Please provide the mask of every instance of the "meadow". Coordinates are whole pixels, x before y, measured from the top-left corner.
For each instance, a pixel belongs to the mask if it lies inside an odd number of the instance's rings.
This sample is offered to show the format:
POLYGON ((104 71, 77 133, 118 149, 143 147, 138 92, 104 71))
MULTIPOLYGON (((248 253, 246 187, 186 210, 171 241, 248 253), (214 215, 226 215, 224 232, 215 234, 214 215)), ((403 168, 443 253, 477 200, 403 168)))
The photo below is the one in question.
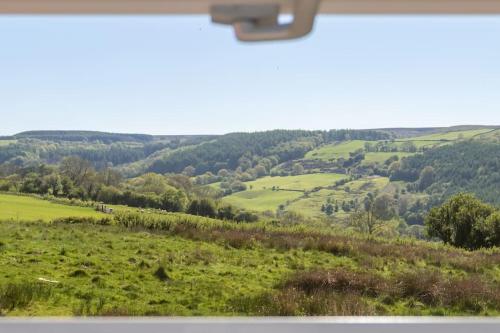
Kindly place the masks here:
POLYGON ((286 205, 291 201, 296 200, 303 196, 304 192, 312 190, 316 188, 332 186, 339 180, 344 179, 346 175, 321 173, 323 174, 310 174, 294 176, 286 176, 266 177, 258 179, 254 181, 246 182, 247 190, 230 195, 223 198, 223 202, 239 207, 260 212, 269 210, 274 212, 281 205, 286 205))
MULTIPOLYGON (((395 140, 391 145, 400 148, 407 142, 412 142, 417 149, 426 148, 433 148, 452 143, 459 140, 470 139, 490 135, 496 131, 485 127, 485 129, 481 129, 457 131, 452 131, 395 140)), ((333 161, 339 158, 349 159, 351 153, 361 149, 365 150, 365 143, 375 144, 373 141, 353 140, 325 145, 308 152, 303 159, 310 160, 333 161)), ((413 155, 415 153, 401 152, 367 152, 362 164, 378 163, 382 163, 393 156, 397 156, 401 158, 413 155)))
POLYGON ((162 217, 123 213, 116 216, 114 220, 89 218, 57 220, 51 223, 2 221, 0 227, 0 313, 8 316, 73 315, 94 316, 153 315, 388 315, 498 315, 500 311, 498 259, 499 251, 483 251, 469 252, 440 245, 408 240, 392 241, 292 228, 248 226, 192 217, 180 218, 174 214, 162 217))
POLYGON ((421 136, 403 139, 399 141, 453 141, 461 139, 469 139, 492 131, 493 129, 485 128, 483 129, 468 130, 458 131, 452 131, 421 136))
MULTIPOLYGON (((389 183, 389 179, 385 177, 377 177, 375 178, 367 178, 351 181, 341 186, 331 189, 323 189, 319 191, 308 194, 293 202, 286 207, 286 211, 293 211, 301 214, 307 217, 316 218, 325 216, 324 212, 321 211, 321 207, 329 202, 341 206, 342 202, 348 202, 352 200, 358 200, 360 203, 369 192, 382 191, 389 183)), ((334 218, 345 218, 349 216, 349 213, 344 212, 341 208, 339 211, 334 213, 334 218)))
POLYGON ((0 140, 0 147, 2 146, 6 146, 10 144, 18 142, 15 140, 0 140))
POLYGON ((0 193, 0 220, 14 220, 19 221, 26 220, 30 221, 32 220, 49 221, 56 218, 76 216, 81 217, 103 217, 105 214, 97 212, 91 207, 83 207, 59 204, 29 196, 21 196, 9 194, 4 194, 0 193))
POLYGON ((390 158, 394 156, 398 156, 399 159, 410 156, 414 155, 414 153, 400 152, 370 152, 365 154, 365 157, 363 161, 362 160, 362 165, 372 163, 378 163, 382 164, 390 158))
POLYGON ((318 148, 307 153, 304 158, 307 159, 315 159, 329 161, 340 158, 349 158, 349 153, 353 152, 360 149, 364 149, 365 141, 359 140, 351 140, 353 141, 340 142, 342 143, 329 144, 318 148))

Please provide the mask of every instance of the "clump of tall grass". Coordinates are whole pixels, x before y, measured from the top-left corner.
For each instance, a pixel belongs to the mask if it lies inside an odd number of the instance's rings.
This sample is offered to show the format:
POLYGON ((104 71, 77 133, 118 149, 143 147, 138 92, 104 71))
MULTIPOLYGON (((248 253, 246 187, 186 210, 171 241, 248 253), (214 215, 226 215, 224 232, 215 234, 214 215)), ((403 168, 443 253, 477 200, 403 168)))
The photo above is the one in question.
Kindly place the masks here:
POLYGON ((250 298, 242 298, 234 301, 233 305, 236 312, 247 313, 258 315, 377 315, 387 314, 387 308, 383 306, 373 307, 368 300, 379 301, 386 304, 393 304, 397 301, 417 301, 431 308, 435 307, 456 308, 461 312, 474 313, 491 310, 500 311, 500 287, 498 283, 486 282, 477 276, 457 277, 446 276, 436 270, 424 269, 401 272, 387 277, 369 270, 352 270, 344 268, 303 272, 296 274, 279 285, 277 291, 250 298))
POLYGON ((11 311, 15 309, 21 309, 27 307, 34 301, 48 299, 52 294, 52 286, 39 282, 13 282, 0 286, 0 313, 2 312, 11 311))
POLYGON ((108 217, 99 218, 93 217, 65 217, 63 218, 58 218, 53 220, 52 223, 55 224, 81 224, 102 225, 111 225, 113 221, 112 218, 108 217))

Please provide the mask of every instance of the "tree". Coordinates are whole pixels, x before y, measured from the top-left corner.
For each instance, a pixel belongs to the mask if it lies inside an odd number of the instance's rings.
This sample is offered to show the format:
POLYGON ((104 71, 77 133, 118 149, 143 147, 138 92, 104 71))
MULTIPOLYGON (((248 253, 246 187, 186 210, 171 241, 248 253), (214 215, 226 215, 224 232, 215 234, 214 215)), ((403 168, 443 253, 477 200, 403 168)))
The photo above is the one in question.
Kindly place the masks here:
POLYGON ((392 198, 387 193, 376 197, 373 193, 368 193, 364 200, 364 211, 358 211, 350 215, 350 224, 362 232, 372 235, 383 226, 383 220, 389 219, 393 216, 394 212, 392 204, 392 198))
POLYGON ((405 152, 417 152, 417 148, 415 144, 411 141, 406 141, 401 145, 401 149, 405 152))
POLYGON ((72 156, 70 157, 64 158, 61 162, 60 166, 60 170, 62 174, 70 178, 73 183, 77 186, 81 185, 87 180, 89 176, 95 172, 90 162, 79 157, 72 156))
POLYGON ((226 169, 220 169, 217 173, 218 176, 224 178, 229 176, 229 171, 226 169))
POLYGON ((296 162, 293 166, 292 170, 292 174, 294 175, 298 175, 303 174, 304 170, 304 168, 301 164, 297 163, 296 162))
POLYGON ((441 206, 432 208, 425 220, 425 224, 429 235, 433 237, 438 237, 446 243, 459 247, 463 247, 469 249, 475 249, 483 247, 500 246, 499 232, 500 228, 500 217, 498 212, 491 206, 482 202, 470 194, 461 193, 452 197, 441 206))
POLYGON ((390 220, 395 214, 394 201, 392 197, 387 193, 383 193, 375 198, 372 203, 372 212, 375 218, 382 220, 390 220))
POLYGON ((190 177, 194 175, 195 175, 196 170, 193 166, 189 165, 184 168, 182 173, 187 176, 190 177))
POLYGON ((117 187, 122 182, 123 178, 120 172, 117 171, 109 168, 106 168, 98 173, 98 178, 100 182, 107 186, 112 186, 117 187))
POLYGON ((431 166, 427 166, 421 171, 420 176, 418 182, 418 187, 420 191, 424 191, 426 189, 434 183, 435 173, 434 168, 431 166))
POLYGON ((267 175, 267 171, 265 167, 262 165, 257 165, 254 169, 256 173, 257 177, 262 177, 267 175))
POLYGON ((187 213, 194 215, 210 217, 214 218, 217 214, 217 212, 214 204, 211 200, 207 199, 200 199, 198 200, 193 200, 190 204, 188 208, 187 213))
POLYGON ((333 214, 334 210, 334 208, 332 204, 328 204, 325 208, 325 213, 327 216, 331 216, 333 214))

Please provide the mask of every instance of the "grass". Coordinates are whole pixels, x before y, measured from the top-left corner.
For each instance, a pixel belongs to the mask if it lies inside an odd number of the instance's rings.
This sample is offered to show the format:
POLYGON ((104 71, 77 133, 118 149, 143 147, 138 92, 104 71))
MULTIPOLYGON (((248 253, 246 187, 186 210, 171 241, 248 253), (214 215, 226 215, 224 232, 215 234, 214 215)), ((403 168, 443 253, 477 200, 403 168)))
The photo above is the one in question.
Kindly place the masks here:
MULTIPOLYGON (((377 177, 375 178, 365 178, 349 182, 339 188, 333 189, 324 189, 310 194, 295 201, 287 206, 286 210, 298 212, 308 217, 318 217, 325 216, 323 212, 321 212, 321 206, 325 204, 329 198, 332 203, 338 202, 339 206, 345 201, 355 200, 357 199, 361 202, 368 192, 382 191, 389 183, 389 179, 385 177, 377 177)), ((340 208, 339 212, 335 213, 335 217, 340 218, 344 218, 348 216, 348 213, 343 212, 340 208)))
POLYGON ((0 140, 0 147, 9 145, 10 144, 16 143, 18 141, 14 140, 0 140))
POLYGON ((326 145, 318 148, 309 152, 305 155, 305 159, 316 159, 328 161, 342 157, 343 158, 349 158, 349 153, 355 151, 359 149, 363 149, 366 141, 358 140, 348 141, 339 143, 326 145))
POLYGON ((28 196, 21 196, 6 194, 0 194, 0 220, 37 220, 48 221, 57 218, 73 216, 90 217, 95 217, 106 216, 103 214, 95 211, 91 208, 72 206, 54 203, 41 199, 28 196))
MULTIPOLYGON (((399 139, 392 144, 401 148, 404 142, 410 141, 414 143, 417 148, 429 148, 447 144, 451 142, 463 139, 470 139, 475 137, 479 137, 483 134, 488 134, 493 130, 489 129, 479 129, 475 130, 453 131, 409 138, 399 139)), ((373 144, 377 143, 374 141, 352 140, 339 143, 325 145, 309 152, 305 155, 305 159, 314 160, 332 161, 339 158, 349 158, 349 154, 359 149, 363 149, 366 142, 373 144)), ((368 153, 366 154, 364 163, 376 162, 381 163, 385 162, 388 158, 394 155, 401 157, 412 155, 408 153, 387 153, 368 153)))
POLYGON ((414 153, 398 152, 370 152, 365 154, 365 158, 362 163, 362 164, 375 163, 383 163, 393 156, 397 156, 400 158, 399 159, 410 156, 414 155, 414 153))
POLYGON ((26 300, 13 307, 17 300, 12 298, 0 311, 11 316, 26 315, 32 316, 113 315, 231 315, 241 314, 228 307, 232 299, 255 296, 272 288, 287 275, 300 268, 305 269, 319 265, 332 268, 340 264, 350 264, 350 259, 333 256, 325 252, 297 250, 292 252, 285 252, 260 246, 239 249, 215 242, 195 241, 174 236, 128 230, 118 226, 104 226, 84 224, 49 224, 14 222, 0 222, 0 241, 5 244, 1 256, 0 291, 12 284, 37 283, 39 277, 56 282, 47 284, 51 289, 51 297, 20 297, 26 300))
POLYGON ((381 315, 390 314, 393 307, 400 307, 405 309, 405 314, 418 313, 428 315, 443 315, 455 313, 484 314, 496 314, 500 305, 500 286, 475 276, 465 277, 455 277, 444 274, 434 269, 417 269, 392 273, 387 276, 371 270, 356 270, 341 268, 327 271, 321 270, 300 273, 283 283, 277 293, 265 295, 243 303, 245 310, 260 315, 381 315))
POLYGON ((275 211, 281 204, 285 205, 289 202, 297 199, 302 196, 304 191, 309 191, 315 188, 331 186, 338 180, 343 179, 346 175, 321 173, 319 174, 310 174, 294 176, 278 177, 266 177, 253 181, 244 183, 248 186, 246 191, 239 192, 223 198, 224 202, 239 207, 255 211, 264 211, 268 210, 275 211), (275 186, 275 190, 271 189, 275 186))
POLYGON ((13 316, 24 315, 310 315, 336 314, 365 315, 371 314, 400 315, 500 315, 499 287, 500 273, 497 267, 500 254, 497 250, 471 252, 437 244, 406 240, 389 241, 380 239, 304 230, 295 228, 257 227, 175 214, 158 217, 145 214, 124 214, 116 215, 116 220, 103 225, 97 219, 63 220, 52 223, 0 221, 0 265, 5 268, 0 272, 0 314, 13 316))
POLYGON ((439 133, 422 136, 405 139, 400 140, 402 141, 443 141, 447 140, 449 141, 453 141, 461 139, 468 139, 491 131, 491 129, 479 129, 475 130, 453 131, 443 133, 439 133))

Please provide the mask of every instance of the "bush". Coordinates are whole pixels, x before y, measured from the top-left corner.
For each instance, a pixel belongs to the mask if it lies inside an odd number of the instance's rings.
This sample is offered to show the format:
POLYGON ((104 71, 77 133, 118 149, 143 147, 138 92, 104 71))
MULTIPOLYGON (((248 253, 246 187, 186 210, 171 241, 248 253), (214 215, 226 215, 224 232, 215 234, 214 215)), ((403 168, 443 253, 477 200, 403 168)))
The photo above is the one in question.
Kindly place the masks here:
POLYGON ((495 212, 495 208, 476 199, 473 195, 461 193, 452 197, 446 202, 442 206, 431 209, 425 221, 430 236, 437 237, 452 245, 469 249, 476 249, 484 247, 500 246, 500 217, 498 212, 495 212))

